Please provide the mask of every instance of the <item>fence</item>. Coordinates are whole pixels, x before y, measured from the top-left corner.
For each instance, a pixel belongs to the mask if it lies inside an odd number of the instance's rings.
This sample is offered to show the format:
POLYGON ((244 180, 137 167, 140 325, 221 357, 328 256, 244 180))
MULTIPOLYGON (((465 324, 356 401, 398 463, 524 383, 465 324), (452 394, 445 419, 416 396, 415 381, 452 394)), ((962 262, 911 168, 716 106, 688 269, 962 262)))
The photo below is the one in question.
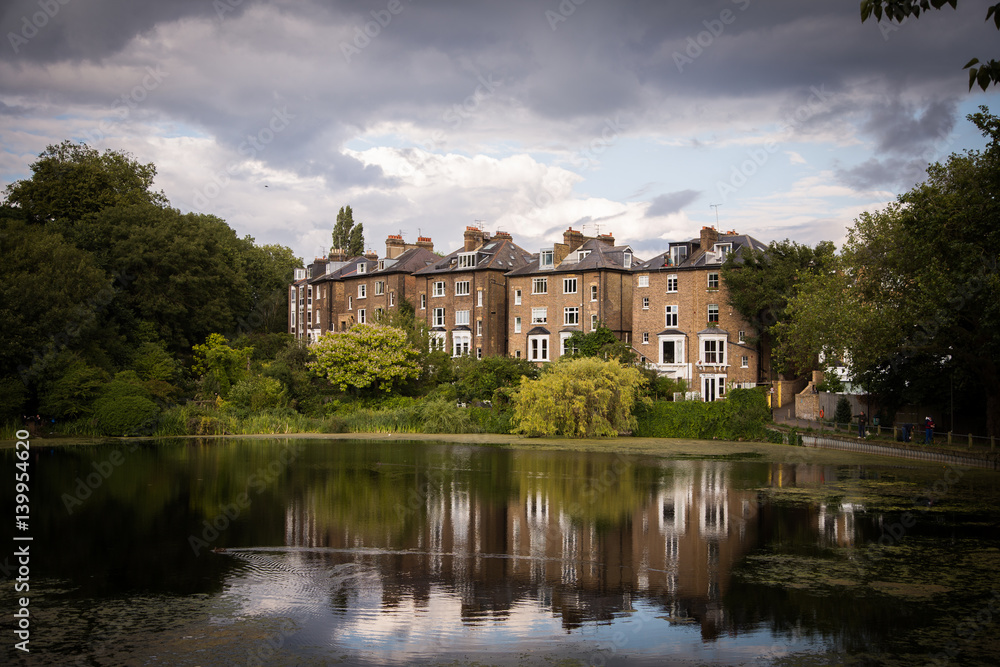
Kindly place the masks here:
MULTIPOLYGON (((915 444, 924 444, 926 436, 924 427, 919 424, 898 424, 892 426, 868 425, 866 429, 866 438, 890 441, 911 442, 915 444), (909 438, 904 440, 904 428, 909 434, 909 438)), ((978 436, 971 434, 958 434, 950 432, 933 431, 932 446, 946 446, 953 449, 957 448, 996 451, 996 438, 991 436, 978 436)), ((857 436, 858 428, 857 422, 845 423, 837 423, 830 421, 818 421, 813 429, 821 433, 827 431, 857 436)))

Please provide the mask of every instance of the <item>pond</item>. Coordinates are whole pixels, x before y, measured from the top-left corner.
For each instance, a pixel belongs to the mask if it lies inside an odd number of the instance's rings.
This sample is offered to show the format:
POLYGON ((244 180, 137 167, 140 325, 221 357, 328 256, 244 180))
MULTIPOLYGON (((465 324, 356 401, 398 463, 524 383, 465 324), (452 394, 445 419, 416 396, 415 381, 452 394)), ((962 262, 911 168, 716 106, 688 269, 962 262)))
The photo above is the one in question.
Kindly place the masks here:
MULTIPOLYGON (((14 593, 12 559, 3 562, 4 664, 115 665, 400 665, 889 664, 993 664, 1000 653, 1000 493, 995 472, 827 453, 812 458, 799 447, 728 445, 729 454, 698 454, 698 442, 684 456, 487 446, 425 441, 272 438, 115 442, 91 446, 49 447, 36 440, 31 449, 30 542, 5 540, 19 549, 30 543, 30 590, 14 593), (17 650, 12 617, 29 594, 30 653, 17 650)), ((2 450, 5 474, 15 473, 15 452, 2 450)), ((14 484, 3 484, 4 507, 14 509, 14 484)))

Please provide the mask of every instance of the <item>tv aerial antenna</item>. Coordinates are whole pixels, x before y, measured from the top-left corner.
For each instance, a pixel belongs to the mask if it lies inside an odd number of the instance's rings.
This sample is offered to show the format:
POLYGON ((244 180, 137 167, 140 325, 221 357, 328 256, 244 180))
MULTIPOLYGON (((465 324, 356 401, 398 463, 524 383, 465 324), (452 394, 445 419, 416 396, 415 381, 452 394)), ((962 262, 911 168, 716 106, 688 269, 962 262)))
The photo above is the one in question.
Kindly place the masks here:
POLYGON ((723 204, 710 204, 710 208, 714 208, 715 209, 716 217, 716 226, 718 229, 719 222, 718 207, 722 205, 723 204))

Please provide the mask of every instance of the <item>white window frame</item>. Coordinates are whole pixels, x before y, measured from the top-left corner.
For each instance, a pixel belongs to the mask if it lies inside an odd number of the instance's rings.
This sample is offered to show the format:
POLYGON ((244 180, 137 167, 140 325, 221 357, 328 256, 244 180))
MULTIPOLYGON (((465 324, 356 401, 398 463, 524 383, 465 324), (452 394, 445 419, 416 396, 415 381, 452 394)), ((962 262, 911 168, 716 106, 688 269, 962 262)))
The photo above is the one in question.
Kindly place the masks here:
POLYGON ((718 304, 707 304, 707 321, 710 323, 719 323, 719 308, 718 304), (714 320, 713 317, 713 312, 714 314, 714 320))
POLYGON ((560 356, 565 356, 575 354, 579 351, 578 348, 569 348, 568 345, 569 341, 573 334, 573 332, 560 332, 560 356))
POLYGON ((466 309, 462 310, 455 310, 455 326, 468 326, 470 323, 470 310, 466 309))
POLYGON ((484 290, 482 289, 478 289, 477 292, 477 307, 481 307, 483 306, 484 296, 484 290))
POLYGON ((580 307, 564 307, 564 326, 579 326, 580 311, 580 307))
POLYGON ((626 251, 623 258, 624 268, 627 269, 631 268, 633 256, 631 252, 626 251))
POLYGON ((667 276, 667 293, 674 293, 678 292, 678 276, 675 274, 671 274, 667 276))
POLYGON ((732 243, 718 243, 714 245, 713 250, 719 262, 724 262, 728 254, 732 252, 732 243))
POLYGON ((438 308, 434 308, 432 316, 432 326, 437 327, 441 327, 445 326, 445 321, 446 313, 445 308, 442 307, 438 308))
POLYGON ((665 328, 678 328, 679 324, 679 305, 670 304, 665 306, 665 328))
POLYGON ((688 258, 688 250, 687 246, 675 246, 670 248, 670 253, 671 265, 676 266, 681 264, 688 258))
POLYGON ((442 332, 429 332, 429 347, 430 351, 443 350, 446 348, 446 333, 442 332))
POLYGON ((575 277, 571 278, 563 278, 563 294, 576 294, 577 292, 578 279, 575 277))
POLYGON ((528 335, 528 358, 532 361, 545 362, 550 360, 549 353, 549 336, 545 334, 528 335))
POLYGON ((472 338, 471 332, 463 331, 452 331, 452 356, 456 358, 470 354, 472 338))
POLYGON ((598 299, 598 286, 596 285, 592 285, 591 288, 591 301, 595 303, 598 299))
POLYGON ((388 305, 391 307, 395 305, 395 293, 394 291, 390 291, 388 297, 388 305))
POLYGON ((307 306, 310 307, 312 306, 313 298, 313 289, 310 285, 307 289, 307 306))
POLYGON ((481 319, 477 319, 476 324, 476 333, 477 337, 481 337, 483 334, 483 322, 481 319))
POLYGON ((435 281, 432 285, 432 297, 444 297, 446 294, 446 287, 444 281, 435 281))
POLYGON ((466 296, 471 294, 470 287, 471 286, 470 281, 467 280, 463 281, 455 281, 455 296, 466 296))
POLYGON ((420 296, 420 309, 426 309, 426 298, 427 298, 425 293, 421 293, 420 296))
POLYGON ((719 272, 709 272, 707 275, 707 290, 719 290, 719 272))
POLYGON ((353 297, 349 295, 348 297, 347 308, 348 311, 353 310, 353 297))
POLYGON ((596 314, 592 314, 591 317, 591 331, 595 331, 598 327, 598 321, 599 323, 598 315, 596 314))
POLYGON ((642 296, 642 309, 647 311, 650 307, 650 300, 648 296, 644 296, 643 298, 642 296))
POLYGON ((359 308, 357 312, 357 320, 358 324, 367 324, 366 314, 366 310, 363 308, 359 308))
POLYGON ((649 288, 649 275, 639 275, 637 278, 637 287, 642 288, 649 288))
POLYGON ((745 332, 744 330, 740 330, 739 329, 737 338, 739 343, 745 343, 745 332))
POLYGON ((366 274, 367 272, 367 264, 363 261, 357 265, 357 273, 360 274, 366 274))
POLYGON ((532 294, 547 294, 547 278, 541 277, 543 278, 532 278, 532 294))
POLYGON ((642 344, 648 344, 649 342, 649 333, 647 332, 643 332, 642 337, 642 344))
POLYGON ((519 315, 514 318, 514 333, 522 333, 522 319, 519 315))
POLYGON ((550 269, 554 268, 554 250, 550 249, 546 250, 541 250, 539 254, 539 269, 550 269))
POLYGON ((704 335, 699 337, 699 361, 702 365, 717 366, 727 366, 726 359, 727 352, 726 347, 727 340, 725 336, 704 335))
POLYGON ((547 324, 547 307, 532 307, 532 315, 531 324, 547 324))
POLYGON ((374 295, 378 296, 379 295, 385 295, 385 281, 376 281, 374 287, 374 295))
POLYGON ((365 299, 367 294, 367 284, 362 283, 358 285, 358 299, 365 299))
POLYGON ((749 368, 748 362, 749 360, 747 355, 742 355, 741 358, 741 368, 749 368))
POLYGON ((457 255, 457 267, 460 269, 475 268, 476 264, 476 260, 477 252, 464 252, 457 255))
POLYGON ((658 349, 656 357, 659 364, 669 366, 679 366, 683 364, 685 359, 684 352, 685 339, 682 335, 670 334, 658 335, 658 349), (674 346, 674 361, 664 361, 663 346, 665 342, 671 342, 674 346))
POLYGON ((514 290, 514 305, 522 305, 522 291, 519 287, 514 290))

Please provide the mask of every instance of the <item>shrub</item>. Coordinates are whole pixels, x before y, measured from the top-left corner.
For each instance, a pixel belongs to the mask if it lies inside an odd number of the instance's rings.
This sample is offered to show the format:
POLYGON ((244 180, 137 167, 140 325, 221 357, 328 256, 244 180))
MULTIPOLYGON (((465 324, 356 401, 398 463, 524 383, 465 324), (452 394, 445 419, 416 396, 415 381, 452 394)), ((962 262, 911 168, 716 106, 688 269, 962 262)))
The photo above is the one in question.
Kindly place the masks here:
POLYGON ((424 433, 467 433, 474 432, 474 424, 466 409, 458 407, 455 403, 443 398, 438 398, 424 401, 419 411, 424 433))
POLYGON ((770 437, 766 428, 771 419, 764 394, 756 389, 735 389, 730 391, 725 400, 713 402, 689 401, 674 402, 660 401, 647 405, 642 405, 636 410, 637 424, 634 435, 645 437, 664 437, 697 439, 756 440, 766 440, 770 437))
POLYGON ((845 396, 840 396, 835 409, 834 420, 836 424, 849 424, 853 417, 850 402, 845 396))
POLYGON ((158 406, 146 397, 132 395, 106 397, 97 400, 94 405, 93 415, 99 430, 103 435, 117 436, 144 435, 151 434, 155 429, 159 412, 158 406))
POLYGON ((283 407, 287 404, 286 395, 280 381, 272 377, 254 375, 238 381, 230 391, 229 402, 239 410, 241 414, 254 413, 275 408, 283 407))

